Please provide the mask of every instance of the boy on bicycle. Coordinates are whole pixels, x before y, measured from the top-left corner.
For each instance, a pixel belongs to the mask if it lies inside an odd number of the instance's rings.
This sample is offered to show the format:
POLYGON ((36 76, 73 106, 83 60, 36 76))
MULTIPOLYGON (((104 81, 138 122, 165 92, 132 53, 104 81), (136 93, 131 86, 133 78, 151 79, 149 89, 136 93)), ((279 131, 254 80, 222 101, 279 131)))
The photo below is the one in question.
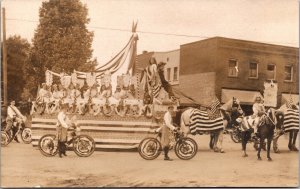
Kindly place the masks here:
POLYGON ((11 129, 13 132, 13 136, 15 141, 19 143, 18 139, 16 135, 16 132, 17 134, 19 128, 19 124, 21 124, 24 120, 25 122, 26 117, 22 115, 22 114, 19 110, 15 105, 15 100, 11 100, 10 105, 7 109, 7 116, 6 121, 7 125, 5 129, 6 132, 9 132, 11 129))

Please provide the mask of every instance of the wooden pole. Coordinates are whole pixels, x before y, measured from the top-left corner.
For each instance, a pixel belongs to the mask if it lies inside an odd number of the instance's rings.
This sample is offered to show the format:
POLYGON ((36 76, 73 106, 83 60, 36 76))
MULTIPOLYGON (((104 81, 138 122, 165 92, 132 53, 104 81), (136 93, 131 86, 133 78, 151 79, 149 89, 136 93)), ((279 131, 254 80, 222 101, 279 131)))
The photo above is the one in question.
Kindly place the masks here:
POLYGON ((2 69, 3 79, 3 97, 4 105, 6 106, 8 105, 7 100, 8 100, 7 97, 7 57, 6 40, 6 21, 5 12, 5 8, 2 8, 2 12, 3 16, 2 15, 3 21, 2 19, 3 27, 2 25, 3 29, 3 65, 2 69))

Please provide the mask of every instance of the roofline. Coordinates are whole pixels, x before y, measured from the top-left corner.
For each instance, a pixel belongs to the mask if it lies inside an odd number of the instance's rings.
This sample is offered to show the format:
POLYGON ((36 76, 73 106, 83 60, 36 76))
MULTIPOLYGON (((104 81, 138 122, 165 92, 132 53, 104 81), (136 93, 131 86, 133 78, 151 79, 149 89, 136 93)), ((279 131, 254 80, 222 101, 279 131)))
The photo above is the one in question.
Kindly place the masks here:
POLYGON ((180 49, 174 49, 176 50, 164 51, 153 51, 139 54, 136 56, 143 55, 153 53, 153 54, 156 53, 167 53, 171 52, 180 51, 180 49))
POLYGON ((243 39, 229 38, 219 36, 215 36, 215 37, 208 38, 206 39, 193 42, 180 45, 181 46, 189 45, 200 42, 211 40, 216 40, 214 39, 220 40, 224 39, 227 40, 231 40, 247 43, 252 43, 264 45, 273 46, 279 47, 292 48, 296 50, 298 49, 299 51, 299 47, 287 46, 285 45, 273 44, 262 42, 246 40, 243 39))
POLYGON ((164 51, 154 51, 154 53, 167 53, 176 51, 180 51, 180 49, 174 49, 176 50, 164 51))

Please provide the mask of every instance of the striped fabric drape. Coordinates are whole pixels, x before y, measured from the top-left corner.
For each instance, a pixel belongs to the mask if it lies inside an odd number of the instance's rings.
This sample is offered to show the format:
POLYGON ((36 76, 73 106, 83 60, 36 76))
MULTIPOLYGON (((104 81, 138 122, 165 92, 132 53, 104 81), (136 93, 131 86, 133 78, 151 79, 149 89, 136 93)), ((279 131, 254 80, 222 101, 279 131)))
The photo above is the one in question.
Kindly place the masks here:
POLYGON ((285 112, 284 117, 284 128, 286 132, 290 130, 299 130, 299 110, 289 109, 288 108, 285 112))
MULTIPOLYGON (((133 33, 129 41, 123 49, 114 57, 108 62, 105 64, 101 66, 97 66, 95 71, 94 73, 96 77, 96 79, 100 79, 105 73, 106 72, 110 72, 110 74, 113 74, 119 70, 125 63, 128 58, 129 58, 129 63, 127 68, 127 72, 131 71, 130 70, 134 71, 136 59, 136 54, 137 50, 136 49, 138 37, 136 33, 133 33)), ((73 74, 74 73, 76 73, 78 79, 86 79, 88 73, 86 72, 79 72, 81 71, 74 70, 73 74)), ((49 74, 60 77, 62 75, 49 70, 47 70, 46 73, 49 74)), ((66 74, 64 74, 64 76, 69 76, 66 74)))
POLYGON ((223 118, 221 117, 219 117, 215 119, 210 119, 207 112, 196 109, 192 112, 190 124, 190 130, 192 134, 196 133, 197 132, 202 132, 213 131, 224 128, 223 122, 223 118))

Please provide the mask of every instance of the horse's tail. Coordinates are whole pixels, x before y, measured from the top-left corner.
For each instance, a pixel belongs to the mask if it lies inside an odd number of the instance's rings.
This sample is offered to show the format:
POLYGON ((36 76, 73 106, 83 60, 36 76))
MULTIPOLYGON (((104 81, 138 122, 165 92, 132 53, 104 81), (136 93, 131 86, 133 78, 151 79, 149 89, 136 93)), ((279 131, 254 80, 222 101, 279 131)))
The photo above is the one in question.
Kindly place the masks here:
POLYGON ((190 134, 190 129, 188 124, 191 118, 193 109, 191 108, 189 108, 185 110, 181 113, 180 120, 180 126, 182 132, 183 130, 185 137, 189 132, 190 134))

